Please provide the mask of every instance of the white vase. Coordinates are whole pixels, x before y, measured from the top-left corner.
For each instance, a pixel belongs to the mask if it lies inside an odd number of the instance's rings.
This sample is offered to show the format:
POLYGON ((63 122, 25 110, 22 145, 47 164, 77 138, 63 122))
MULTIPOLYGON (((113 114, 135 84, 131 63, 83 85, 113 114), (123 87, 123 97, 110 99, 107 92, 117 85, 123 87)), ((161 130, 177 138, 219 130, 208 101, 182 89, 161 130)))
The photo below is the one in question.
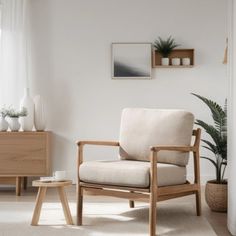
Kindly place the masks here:
POLYGON ((8 122, 5 120, 5 117, 0 117, 0 131, 7 131, 7 130, 9 126, 8 122))
POLYGON ((20 104, 20 109, 24 108, 23 107, 27 109, 27 116, 23 117, 20 118, 20 123, 23 130, 24 131, 32 131, 34 124, 34 104, 33 100, 30 95, 29 88, 26 88, 25 91, 24 96, 21 101, 20 104))
POLYGON ((161 64, 164 66, 168 66, 169 64, 169 58, 161 58, 161 64))
POLYGON ((41 131, 45 130, 46 126, 45 116, 43 104, 42 99, 40 96, 41 95, 38 95, 34 97, 34 108, 35 106, 34 113, 34 120, 35 128, 37 131, 41 131))
POLYGON ((17 117, 10 117, 9 120, 9 127, 11 130, 12 131, 19 131, 19 130, 21 126, 19 120, 19 118, 17 117))

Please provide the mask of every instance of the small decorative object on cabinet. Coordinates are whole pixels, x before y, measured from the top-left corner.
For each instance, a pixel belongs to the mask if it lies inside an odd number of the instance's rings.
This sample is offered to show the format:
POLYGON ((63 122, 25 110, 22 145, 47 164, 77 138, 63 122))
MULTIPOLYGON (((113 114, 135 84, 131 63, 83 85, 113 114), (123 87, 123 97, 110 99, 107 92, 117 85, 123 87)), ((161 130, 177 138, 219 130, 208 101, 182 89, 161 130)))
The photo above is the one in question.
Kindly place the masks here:
POLYGON ((16 132, 17 130, 18 132, 21 126, 20 122, 19 121, 19 117, 22 117, 27 116, 27 109, 23 107, 22 107, 21 111, 17 111, 13 108, 9 109, 7 113, 7 115, 9 118, 9 126, 11 130, 12 131, 16 132))
POLYGON ((164 66, 168 66, 169 64, 169 56, 174 48, 178 47, 179 46, 171 36, 169 36, 167 40, 163 40, 160 36, 154 43, 154 48, 155 46, 156 50, 161 56, 160 61, 161 59, 161 65, 164 66))
POLYGON ((40 95, 38 95, 34 97, 34 107, 35 105, 34 114, 34 120, 35 128, 37 131, 41 131, 45 130, 46 124, 44 110, 42 99, 40 95))
POLYGON ((0 131, 7 131, 9 125, 5 118, 7 115, 7 109, 3 108, 0 110, 0 131))
POLYGON ((32 97, 31 99, 29 88, 26 88, 25 91, 24 96, 21 101, 20 106, 21 110, 24 106, 26 108, 28 113, 27 116, 28 117, 24 117, 20 118, 20 123, 23 130, 24 131, 32 131, 34 124, 34 103, 32 97))
POLYGON ((209 108, 212 114, 214 121, 215 125, 213 126, 208 124, 201 120, 196 120, 196 124, 202 127, 210 136, 213 141, 209 141, 204 139, 202 139, 205 148, 213 153, 215 157, 215 159, 205 156, 200 157, 209 161, 214 165, 216 172, 216 179, 207 182, 206 186, 205 195, 206 201, 208 205, 212 211, 223 212, 227 212, 227 181, 224 177, 225 171, 227 164, 227 102, 223 108, 215 102, 202 96, 196 94, 192 94, 205 103, 209 108))
POLYGON ((151 60, 152 48, 152 43, 112 43, 112 78, 115 79, 151 79, 152 59, 151 60))
POLYGON ((17 117, 10 117, 9 122, 9 126, 11 130, 11 131, 15 132, 19 131, 19 130, 21 126, 19 122, 19 118, 17 117))
POLYGON ((16 195, 20 195, 21 191, 21 184, 23 180, 30 176, 50 176, 51 174, 50 142, 51 132, 47 131, 43 132, 34 132, 0 132, 0 184, 12 184, 16 183, 16 195))
POLYGON ((173 62, 172 65, 162 65, 162 56, 157 50, 153 50, 153 68, 190 68, 194 66, 194 49, 173 49, 169 56, 172 62, 172 58, 180 58, 182 62, 182 64, 180 65, 173 65, 173 62))

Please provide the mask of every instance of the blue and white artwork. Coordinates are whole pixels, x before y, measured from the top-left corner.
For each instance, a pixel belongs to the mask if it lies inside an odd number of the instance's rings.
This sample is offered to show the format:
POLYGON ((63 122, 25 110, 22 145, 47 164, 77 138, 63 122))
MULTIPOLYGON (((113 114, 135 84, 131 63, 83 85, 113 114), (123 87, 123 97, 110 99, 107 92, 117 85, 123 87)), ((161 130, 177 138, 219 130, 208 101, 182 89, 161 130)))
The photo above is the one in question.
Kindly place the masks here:
POLYGON ((113 43, 112 46, 112 78, 117 79, 150 79, 151 77, 151 68, 152 64, 151 59, 151 43, 113 43))

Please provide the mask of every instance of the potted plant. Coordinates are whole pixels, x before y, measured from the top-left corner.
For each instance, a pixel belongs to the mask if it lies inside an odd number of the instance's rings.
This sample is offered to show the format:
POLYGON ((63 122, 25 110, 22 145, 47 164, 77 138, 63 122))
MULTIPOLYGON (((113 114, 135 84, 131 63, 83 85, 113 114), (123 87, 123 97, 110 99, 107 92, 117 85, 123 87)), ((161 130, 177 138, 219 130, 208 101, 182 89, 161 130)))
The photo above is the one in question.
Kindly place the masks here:
POLYGON ((207 124, 206 122, 197 119, 195 123, 203 128, 206 132, 211 137, 212 141, 209 141, 204 139, 200 140, 204 143, 203 147, 208 150, 214 154, 214 159, 210 157, 204 156, 200 157, 211 162, 215 168, 216 178, 207 182, 205 191, 205 195, 206 201, 208 205, 211 209, 213 211, 223 212, 227 211, 227 181, 224 177, 225 171, 227 164, 227 99, 223 108, 215 102, 202 96, 193 93, 191 94, 198 98, 206 104, 210 110, 214 121, 214 125, 207 124))
POLYGON ((5 118, 6 118, 8 112, 6 108, 2 108, 0 111, 0 131, 7 131, 9 125, 8 124, 8 123, 5 118))
POLYGON ((9 120, 9 126, 12 132, 13 131, 19 131, 21 125, 20 125, 19 121, 19 117, 27 116, 27 109, 23 107, 20 111, 15 110, 14 108, 10 108, 7 113, 7 115, 10 119, 9 120))
POLYGON ((173 49, 179 46, 171 36, 170 36, 166 39, 168 40, 164 40, 160 37, 154 42, 154 46, 158 53, 160 53, 162 57, 161 62, 161 64, 166 66, 169 65, 169 56, 173 49))

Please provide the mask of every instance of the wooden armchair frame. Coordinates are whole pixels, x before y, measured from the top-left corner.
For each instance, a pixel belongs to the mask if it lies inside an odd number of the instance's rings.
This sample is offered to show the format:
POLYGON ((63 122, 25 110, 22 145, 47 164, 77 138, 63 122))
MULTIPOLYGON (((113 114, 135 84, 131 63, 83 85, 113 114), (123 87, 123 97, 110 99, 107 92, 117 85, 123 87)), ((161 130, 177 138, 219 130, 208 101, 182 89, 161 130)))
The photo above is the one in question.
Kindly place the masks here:
MULTIPOLYGON (((195 136, 195 140, 193 146, 158 146, 150 147, 150 188, 138 188, 119 186, 104 185, 91 183, 87 183, 80 181, 78 172, 77 192, 77 225, 82 225, 82 220, 83 198, 84 195, 95 195, 112 196, 121 198, 128 199, 130 203, 130 207, 134 208, 134 201, 142 201, 150 203, 149 210, 149 228, 150 236, 154 236, 156 233, 156 202, 174 198, 181 197, 188 195, 195 194, 196 200, 196 212, 199 217, 201 214, 201 200, 200 177, 199 150, 201 131, 202 130, 198 129, 193 131, 193 136, 195 136), (172 151, 189 152, 193 152, 194 164, 194 183, 187 182, 185 184, 170 186, 158 187, 157 182, 158 182, 157 177, 158 153, 163 150, 172 151)), ((92 145, 113 146, 120 147, 119 142, 105 141, 81 141, 77 143, 79 148, 78 151, 78 171, 81 163, 83 162, 83 149, 85 145, 92 145)))

